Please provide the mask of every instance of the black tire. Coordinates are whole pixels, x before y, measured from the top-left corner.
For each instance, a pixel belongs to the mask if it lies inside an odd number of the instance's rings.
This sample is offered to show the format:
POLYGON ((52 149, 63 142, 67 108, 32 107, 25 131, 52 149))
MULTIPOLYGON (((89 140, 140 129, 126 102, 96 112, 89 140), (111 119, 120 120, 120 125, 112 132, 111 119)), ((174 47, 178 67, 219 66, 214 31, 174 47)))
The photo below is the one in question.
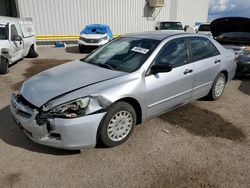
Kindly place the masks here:
POLYGON ((80 45, 79 44, 79 49, 80 53, 84 53, 85 51, 84 47, 80 45))
POLYGON ((211 100, 215 100, 214 101, 219 99, 222 95, 224 91, 226 83, 226 77, 224 73, 219 73, 216 77, 212 87, 207 97, 211 100), (224 81, 224 86, 222 92, 218 95, 217 96, 215 89, 216 91, 216 85, 219 80, 220 80, 223 79, 224 81))
POLYGON ((9 64, 9 60, 6 58, 2 56, 0 58, 0 74, 7 74, 9 72, 8 68, 9 64))
POLYGON ((31 58, 35 58, 38 57, 38 54, 35 50, 33 46, 31 48, 30 46, 29 52, 27 56, 27 57, 31 58))
MULTIPOLYGON (((123 143, 129 138, 133 131, 136 124, 136 113, 133 107, 129 104, 125 102, 117 102, 112 105, 109 108, 106 115, 105 116, 101 122, 100 125, 98 133, 98 137, 99 141, 107 147, 113 147, 119 145, 123 143), (108 134, 108 129, 111 119, 119 113, 123 113, 124 112, 128 112, 131 116, 132 117, 130 129, 127 134, 124 135, 125 137, 118 141, 116 141, 112 140, 108 134)), ((122 126, 120 129, 120 130, 124 131, 122 126)), ((114 125, 116 128, 117 124, 116 126, 114 122, 114 125)), ((121 124, 120 124, 121 126, 123 125, 121 124)), ((118 129, 120 128, 118 127, 117 127, 118 129)))

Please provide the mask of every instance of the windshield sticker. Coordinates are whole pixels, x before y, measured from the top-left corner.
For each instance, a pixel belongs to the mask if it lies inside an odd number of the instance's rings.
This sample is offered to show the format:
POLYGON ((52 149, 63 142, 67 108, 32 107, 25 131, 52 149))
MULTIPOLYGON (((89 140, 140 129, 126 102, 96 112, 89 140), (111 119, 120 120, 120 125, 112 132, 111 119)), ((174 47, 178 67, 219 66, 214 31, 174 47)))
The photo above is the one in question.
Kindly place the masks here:
POLYGON ((6 26, 7 25, 0 24, 0 28, 5 28, 6 26))
POLYGON ((150 50, 148 49, 147 49, 139 47, 135 47, 131 49, 133 50, 132 51, 140 53, 145 54, 150 50))

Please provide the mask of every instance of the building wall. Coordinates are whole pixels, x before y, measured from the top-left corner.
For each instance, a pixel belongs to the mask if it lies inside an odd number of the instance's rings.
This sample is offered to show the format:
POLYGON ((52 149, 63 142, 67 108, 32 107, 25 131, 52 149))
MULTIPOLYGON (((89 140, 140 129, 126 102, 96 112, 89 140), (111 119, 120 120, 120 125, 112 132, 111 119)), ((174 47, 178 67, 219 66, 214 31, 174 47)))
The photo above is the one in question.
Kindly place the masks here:
POLYGON ((165 6, 162 8, 158 8, 154 10, 149 8, 148 7, 145 0, 17 0, 18 4, 20 17, 32 17, 35 25, 36 30, 38 35, 74 35, 79 34, 80 30, 86 25, 92 23, 104 23, 110 25, 110 26, 114 34, 122 34, 131 32, 135 32, 153 30, 156 22, 164 20, 178 20, 183 22, 183 25, 193 25, 197 21, 207 21, 208 4, 209 0, 165 0, 165 6))
POLYGON ((16 4, 15 0, 0 0, 0 16, 1 16, 17 17, 18 15, 18 13, 16 8, 16 4))

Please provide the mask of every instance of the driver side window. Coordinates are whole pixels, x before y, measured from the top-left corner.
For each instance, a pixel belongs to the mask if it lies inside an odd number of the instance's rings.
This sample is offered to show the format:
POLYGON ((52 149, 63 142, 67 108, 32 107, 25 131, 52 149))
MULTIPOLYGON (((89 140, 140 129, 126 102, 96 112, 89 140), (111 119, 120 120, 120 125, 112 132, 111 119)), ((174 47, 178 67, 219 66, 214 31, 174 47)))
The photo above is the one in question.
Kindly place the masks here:
POLYGON ((12 40, 14 36, 18 36, 18 33, 16 28, 15 25, 11 25, 11 40, 12 40))
POLYGON ((189 63, 189 59, 188 52, 187 43, 185 38, 180 38, 182 39, 175 39, 169 42, 163 47, 158 56, 156 59, 155 64, 163 64, 167 63, 171 64, 173 68, 175 68, 189 63))

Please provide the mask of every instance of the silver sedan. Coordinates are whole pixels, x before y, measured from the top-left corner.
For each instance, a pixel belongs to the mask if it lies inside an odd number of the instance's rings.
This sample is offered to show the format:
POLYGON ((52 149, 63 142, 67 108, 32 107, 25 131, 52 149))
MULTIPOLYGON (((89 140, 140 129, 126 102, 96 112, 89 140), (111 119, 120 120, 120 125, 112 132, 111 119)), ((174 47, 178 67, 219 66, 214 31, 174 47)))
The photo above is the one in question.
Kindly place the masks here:
POLYGON ((216 101, 223 93, 226 83, 233 78, 236 70, 235 56, 232 50, 227 50, 211 38, 202 35, 182 33, 169 33, 156 31, 125 35, 96 50, 85 58, 67 63, 42 72, 25 81, 18 94, 11 95, 11 111, 17 123, 27 136, 35 142, 48 146, 67 149, 76 149, 90 147, 95 147, 97 142, 101 142, 108 147, 116 146, 126 141, 132 133, 135 126, 150 118, 154 117, 205 96, 216 101))

